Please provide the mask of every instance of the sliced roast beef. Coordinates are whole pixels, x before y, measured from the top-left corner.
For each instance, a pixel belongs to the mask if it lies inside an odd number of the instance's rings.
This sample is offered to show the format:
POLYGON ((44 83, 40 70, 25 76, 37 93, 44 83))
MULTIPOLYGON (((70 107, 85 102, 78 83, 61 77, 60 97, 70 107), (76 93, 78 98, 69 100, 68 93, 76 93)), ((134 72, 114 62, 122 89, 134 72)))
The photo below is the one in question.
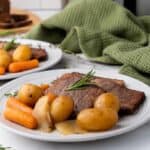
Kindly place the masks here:
POLYGON ((45 91, 45 93, 52 92, 58 95, 67 95, 72 97, 74 101, 74 114, 77 115, 82 109, 93 107, 94 102, 99 95, 105 92, 111 92, 115 94, 119 98, 121 105, 120 112, 121 116, 122 114, 125 115, 130 114, 135 112, 136 110, 144 100, 145 97, 144 92, 133 90, 126 88, 124 82, 121 80, 112 79, 100 77, 93 77, 92 82, 94 82, 96 83, 95 87, 94 85, 91 85, 82 89, 79 90, 67 91, 68 86, 79 80, 84 75, 79 73, 73 72, 75 73, 68 73, 63 75, 59 78, 57 80, 53 81, 48 90, 45 91))

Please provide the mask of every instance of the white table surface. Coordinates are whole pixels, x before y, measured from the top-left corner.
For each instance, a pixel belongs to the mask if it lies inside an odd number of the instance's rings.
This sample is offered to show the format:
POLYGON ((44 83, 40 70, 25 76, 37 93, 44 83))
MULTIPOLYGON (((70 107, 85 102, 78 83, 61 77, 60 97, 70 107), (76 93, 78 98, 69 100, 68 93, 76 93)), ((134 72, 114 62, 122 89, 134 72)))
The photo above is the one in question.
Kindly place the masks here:
MULTIPOLYGON (((77 143, 58 143, 44 142, 36 141, 19 136, 9 132, 1 128, 0 129, 0 144, 7 147, 11 147, 15 150, 131 150, 129 149, 136 150, 150 150, 150 122, 148 122, 148 123, 141 127, 129 133, 108 139, 91 142, 77 143)), ((80 58, 81 57, 65 54, 64 55, 62 61, 57 65, 52 68, 78 68, 76 67, 85 68, 90 68, 101 69, 106 70, 113 66, 108 66, 107 66, 89 62, 80 58)), ((113 65, 114 71, 114 72, 118 71, 119 67, 113 65)), ((39 12, 37 13, 42 15, 41 16, 45 18, 43 15, 43 12, 39 12)), ((0 85, 5 84, 1 80, 0 85)))

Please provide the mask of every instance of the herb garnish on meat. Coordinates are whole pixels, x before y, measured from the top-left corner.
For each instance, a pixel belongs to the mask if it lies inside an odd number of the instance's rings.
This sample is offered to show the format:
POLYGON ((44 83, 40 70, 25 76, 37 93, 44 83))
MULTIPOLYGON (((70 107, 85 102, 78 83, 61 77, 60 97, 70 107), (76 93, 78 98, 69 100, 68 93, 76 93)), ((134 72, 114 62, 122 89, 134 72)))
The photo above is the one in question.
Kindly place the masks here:
POLYGON ((92 69, 91 71, 90 71, 79 80, 74 83, 67 88, 66 90, 68 90, 68 91, 81 89, 87 86, 91 85, 95 85, 96 84, 91 82, 91 81, 95 73, 92 69))

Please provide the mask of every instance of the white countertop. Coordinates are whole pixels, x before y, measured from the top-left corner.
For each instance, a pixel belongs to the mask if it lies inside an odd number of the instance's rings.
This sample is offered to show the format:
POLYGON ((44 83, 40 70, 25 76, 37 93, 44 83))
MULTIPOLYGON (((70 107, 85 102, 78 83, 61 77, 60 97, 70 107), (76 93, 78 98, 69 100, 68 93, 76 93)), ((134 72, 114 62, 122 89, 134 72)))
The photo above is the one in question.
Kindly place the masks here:
POLYGON ((149 123, 144 126, 132 132, 125 135, 120 136, 109 139, 102 140, 100 141, 80 143, 52 143, 36 141, 18 136, 10 133, 2 129, 0 129, 0 143, 1 143, 6 146, 10 146, 17 150, 132 150, 150 150, 150 123, 149 123))
MULTIPOLYGON (((0 144, 1 144, 6 147, 11 147, 15 150, 131 150, 129 149, 136 150, 150 150, 150 122, 145 125, 129 133, 109 139, 101 140, 93 142, 75 143, 52 143, 36 141, 19 136, 11 133, 1 128, 0 129, 0 144)), ((113 66, 107 66, 94 63, 94 64, 81 59, 81 58, 75 56, 65 55, 64 54, 63 60, 57 65, 53 68, 62 68, 66 67, 70 68, 74 68, 78 67, 83 68, 93 68, 93 67, 97 69, 108 69, 113 66)), ((46 17, 43 12, 37 12, 39 13, 41 17, 45 18, 46 17)), ((114 71, 118 71, 118 67, 114 67, 114 71)), ((55 13, 53 12, 50 14, 52 15, 55 13)), ((1 82, 0 82, 1 85, 3 83, 1 82)))

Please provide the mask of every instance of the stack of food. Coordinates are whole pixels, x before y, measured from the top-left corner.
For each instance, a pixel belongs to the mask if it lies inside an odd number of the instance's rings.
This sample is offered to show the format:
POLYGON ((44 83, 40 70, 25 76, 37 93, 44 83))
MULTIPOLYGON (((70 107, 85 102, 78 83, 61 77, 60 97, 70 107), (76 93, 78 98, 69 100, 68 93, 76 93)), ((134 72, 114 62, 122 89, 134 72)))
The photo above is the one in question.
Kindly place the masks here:
POLYGON ((41 48, 33 48, 32 46, 23 44, 15 43, 15 40, 13 40, 9 42, 0 42, 0 75, 4 75, 6 72, 13 73, 21 72, 27 70, 29 70, 35 68, 39 66, 39 62, 46 59, 47 58, 47 54, 45 50, 41 48))
POLYGON ((36 85, 32 84, 25 84, 13 95, 8 95, 10 96, 6 102, 6 106, 4 110, 4 114, 5 118, 11 121, 30 129, 37 129, 46 132, 50 132, 56 129, 61 133, 66 134, 79 134, 94 131, 105 131, 111 129, 116 126, 119 119, 122 115, 131 115, 137 110, 144 100, 145 96, 144 92, 128 89, 125 85, 124 81, 120 80, 94 76, 94 72, 91 71, 86 74, 82 74, 77 72, 69 73, 63 75, 51 83, 49 84, 36 85))
POLYGON ((11 14, 10 11, 10 4, 9 0, 0 0, 0 28, 3 29, 13 28, 26 26, 31 24, 32 22, 32 21, 27 14, 11 14))

